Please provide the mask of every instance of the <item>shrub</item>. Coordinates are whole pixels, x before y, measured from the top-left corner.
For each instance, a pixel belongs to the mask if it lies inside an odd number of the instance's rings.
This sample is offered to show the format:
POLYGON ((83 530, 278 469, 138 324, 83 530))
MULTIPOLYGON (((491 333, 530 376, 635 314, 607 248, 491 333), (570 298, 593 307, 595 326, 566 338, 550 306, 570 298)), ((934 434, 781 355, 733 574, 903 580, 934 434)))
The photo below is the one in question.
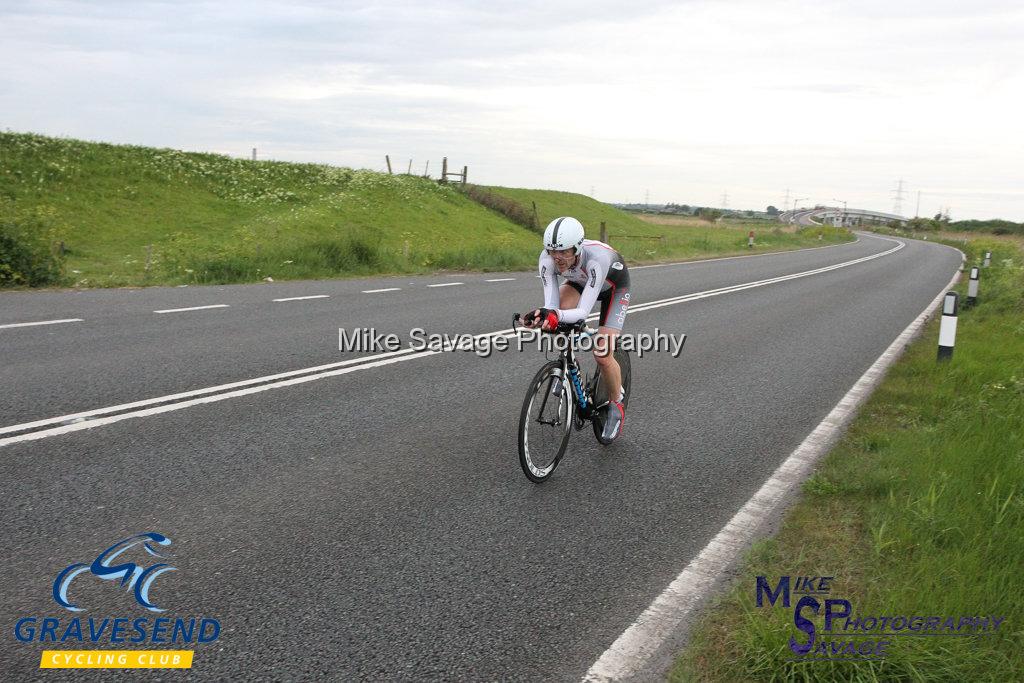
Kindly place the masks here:
POLYGON ((501 214, 513 222, 523 227, 536 231, 540 231, 532 211, 516 201, 489 191, 479 186, 471 185, 459 186, 462 192, 471 199, 484 206, 501 214))
POLYGON ((716 222, 723 217, 724 213, 721 210, 709 208, 702 208, 696 213, 701 219, 711 223, 716 222))
POLYGON ((62 227, 59 223, 54 208, 47 206, 37 206, 25 209, 19 207, 12 201, 5 199, 0 207, 0 286, 42 286, 60 283, 64 277, 64 256, 58 246, 61 242, 62 227))

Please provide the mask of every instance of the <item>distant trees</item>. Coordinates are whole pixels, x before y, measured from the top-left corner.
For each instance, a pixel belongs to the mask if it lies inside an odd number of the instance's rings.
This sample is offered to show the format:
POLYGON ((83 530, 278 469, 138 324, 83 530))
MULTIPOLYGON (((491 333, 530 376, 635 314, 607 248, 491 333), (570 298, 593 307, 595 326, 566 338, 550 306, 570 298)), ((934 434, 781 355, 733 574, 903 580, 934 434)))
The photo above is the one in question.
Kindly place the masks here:
POLYGON ((906 228, 912 231, 936 231, 940 228, 940 223, 938 219, 932 219, 921 217, 909 219, 906 224, 906 228))
POLYGON ((673 203, 669 203, 665 205, 664 210, 665 213, 686 214, 691 213, 691 206, 684 204, 681 205, 673 203))
POLYGON ((710 223, 718 221, 724 214, 722 210, 704 207, 697 210, 696 216, 710 223))
POLYGON ((778 208, 772 205, 768 205, 766 210, 767 214, 772 217, 777 217, 780 212, 778 208))

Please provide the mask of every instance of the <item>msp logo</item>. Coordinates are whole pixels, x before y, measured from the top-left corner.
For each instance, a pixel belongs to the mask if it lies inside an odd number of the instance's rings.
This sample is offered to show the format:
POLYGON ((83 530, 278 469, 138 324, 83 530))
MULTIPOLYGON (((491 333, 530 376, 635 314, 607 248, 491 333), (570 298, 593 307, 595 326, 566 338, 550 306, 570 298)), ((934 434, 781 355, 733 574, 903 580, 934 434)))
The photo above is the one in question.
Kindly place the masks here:
POLYGON ((832 597, 834 576, 781 576, 773 588, 766 576, 756 576, 756 604, 757 608, 774 607, 778 601, 783 608, 791 609, 791 593, 799 597, 792 608, 794 626, 800 635, 789 638, 788 645, 796 661, 871 659, 884 659, 899 636, 984 636, 996 634, 1006 617, 987 615, 860 614, 856 612, 852 601, 839 597, 832 597))
POLYGON ((158 533, 143 533, 120 541, 101 553, 91 564, 78 563, 72 564, 59 573, 53 585, 53 597, 58 604, 70 611, 76 612, 84 610, 69 601, 68 594, 69 588, 73 580, 80 575, 87 572, 102 580, 112 581, 120 579, 120 587, 133 591, 136 601, 148 610, 155 612, 165 611, 150 602, 149 591, 152 584, 161 574, 177 569, 166 563, 157 563, 145 568, 131 562, 124 562, 116 565, 112 565, 122 554, 137 546, 141 545, 149 555, 159 558, 166 557, 157 550, 156 546, 166 547, 172 544, 170 539, 158 533))

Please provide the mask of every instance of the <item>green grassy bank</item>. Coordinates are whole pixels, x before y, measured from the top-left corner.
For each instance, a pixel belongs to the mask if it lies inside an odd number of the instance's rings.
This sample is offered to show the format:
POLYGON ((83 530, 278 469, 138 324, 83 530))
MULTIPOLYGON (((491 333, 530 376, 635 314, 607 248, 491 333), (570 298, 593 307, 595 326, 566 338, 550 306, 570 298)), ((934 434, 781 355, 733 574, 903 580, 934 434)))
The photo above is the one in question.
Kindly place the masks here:
MULTIPOLYGON (((473 200, 454 187, 422 178, 321 165, 235 159, 223 156, 5 132, 0 134, 0 286, 66 286, 89 287, 250 282, 263 280, 306 279, 457 270, 509 270, 534 268, 539 248, 538 233, 473 200)), ((677 226, 653 225, 580 194, 490 187, 528 208, 536 201, 542 225, 558 215, 578 215, 595 238, 601 221, 607 222, 610 240, 633 262, 689 258, 745 251, 745 232, 708 225, 699 233, 677 226)), ((811 232, 772 242, 759 240, 757 250, 794 248, 850 239, 849 233, 827 233, 822 242, 811 232)))
MULTIPOLYGON (((787 514, 779 534, 754 546, 733 588, 706 611, 670 677, 676 681, 1016 681, 1024 669, 1024 423, 1024 249, 1013 239, 948 240, 968 253, 968 266, 978 263, 984 251, 993 251, 993 266, 982 271, 978 306, 960 311, 954 358, 937 364, 938 315, 892 369, 837 446, 804 485, 802 500, 787 514), (886 659, 794 662, 788 639, 806 642, 806 635, 795 628, 793 609, 756 607, 755 582, 758 575, 774 580, 783 575, 834 576, 832 596, 849 600, 856 614, 930 617, 1001 616, 1006 619, 994 634, 976 637, 891 637, 886 659)), ((823 618, 813 618, 820 639, 823 618)), ((965 301, 966 280, 956 287, 965 301)))

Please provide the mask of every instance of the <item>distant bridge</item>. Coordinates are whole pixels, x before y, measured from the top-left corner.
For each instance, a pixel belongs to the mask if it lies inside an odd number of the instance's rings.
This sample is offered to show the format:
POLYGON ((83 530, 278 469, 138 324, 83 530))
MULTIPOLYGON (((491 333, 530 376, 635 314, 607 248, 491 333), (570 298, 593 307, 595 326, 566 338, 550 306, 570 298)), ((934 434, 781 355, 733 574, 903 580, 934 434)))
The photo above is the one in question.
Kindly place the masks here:
POLYGON ((894 221, 904 224, 908 219, 903 216, 881 212, 862 209, 818 206, 810 209, 797 209, 780 213, 779 220, 785 223, 790 223, 807 226, 820 225, 832 225, 838 227, 854 227, 866 224, 888 223, 894 221))

